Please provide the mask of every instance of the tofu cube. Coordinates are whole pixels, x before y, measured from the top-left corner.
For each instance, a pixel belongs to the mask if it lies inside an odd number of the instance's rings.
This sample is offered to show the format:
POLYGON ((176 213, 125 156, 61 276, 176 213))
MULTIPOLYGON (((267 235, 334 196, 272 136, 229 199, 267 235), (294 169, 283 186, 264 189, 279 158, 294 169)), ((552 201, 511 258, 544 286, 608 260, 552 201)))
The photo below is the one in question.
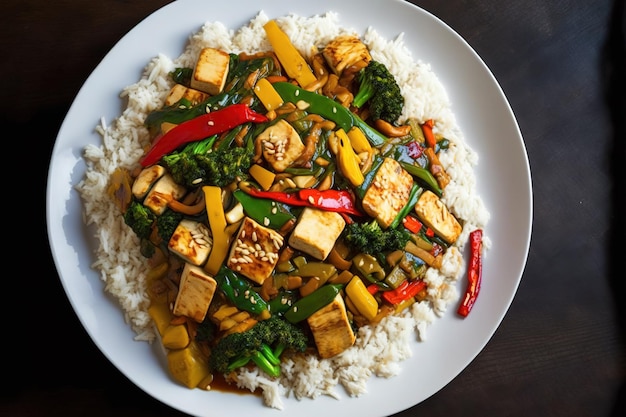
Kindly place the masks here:
POLYGON ((397 161, 391 158, 385 158, 378 170, 371 184, 367 190, 362 201, 363 210, 369 215, 377 220, 381 227, 385 229, 391 224, 397 215, 408 202, 411 189, 413 185, 413 177, 407 172, 401 166, 397 161))
POLYGON ((458 221, 436 194, 426 189, 422 194, 418 200, 414 209, 418 217, 423 223, 429 227, 439 236, 449 244, 453 244, 462 232, 462 227, 458 221))
POLYGON ((222 92, 225 84, 229 69, 230 57, 228 53, 218 49, 208 47, 201 50, 193 72, 190 84, 192 88, 205 92, 211 95, 216 95, 222 92))
POLYGON ((345 34, 337 37, 328 43, 324 48, 322 53, 328 65, 335 74, 341 75, 344 70, 350 66, 355 65, 360 68, 365 67, 372 59, 368 49, 364 43, 360 40, 358 36, 350 34, 345 34))
POLYGON ((306 319, 312 332, 319 354, 323 358, 329 358, 341 353, 353 345, 356 340, 356 336, 349 321, 344 301, 342 296, 339 293, 331 303, 317 311, 306 319))
POLYGON ((173 310, 173 314, 179 316, 186 316, 200 323, 204 320, 210 304, 217 288, 217 283, 214 278, 210 276, 200 267, 186 263, 182 273, 177 296, 173 310))
POLYGON ((173 200, 177 200, 183 197, 186 192, 186 188, 183 186, 175 182, 170 174, 167 173, 160 177, 149 191, 144 200, 143 204, 157 215, 161 215, 165 210, 169 201, 173 200))
POLYGON ((192 106, 196 105, 208 98, 208 94, 203 92, 196 89, 190 88, 185 86, 181 84, 175 84, 170 91, 165 101, 165 105, 168 106, 174 105, 182 99, 188 100, 192 106))
POLYGON ((134 197, 141 200, 146 196, 148 192, 155 183, 166 173, 166 169, 159 165, 153 165, 143 169, 136 178, 132 186, 131 190, 134 197))
POLYGON ((305 147, 297 131, 286 121, 282 119, 262 132, 257 138, 262 145, 263 158, 269 163, 276 172, 282 172, 297 160, 304 150, 305 147))
POLYGON ((346 224, 344 219, 339 213, 307 207, 303 210, 289 238, 289 245, 293 248, 308 254, 320 260, 325 260, 328 255, 334 246, 337 239, 344 229, 346 224))
POLYGON ((183 219, 175 229, 168 243, 168 249, 173 253, 179 256, 187 262, 198 266, 205 263, 211 250, 213 242, 208 228, 202 223, 187 219, 183 219))
POLYGON ((247 216, 243 221, 240 227, 236 238, 232 246, 227 259, 227 267, 237 272, 255 282, 262 285, 265 280, 270 277, 277 262, 279 257, 279 252, 283 246, 284 240, 283 236, 274 230, 261 225, 247 216))

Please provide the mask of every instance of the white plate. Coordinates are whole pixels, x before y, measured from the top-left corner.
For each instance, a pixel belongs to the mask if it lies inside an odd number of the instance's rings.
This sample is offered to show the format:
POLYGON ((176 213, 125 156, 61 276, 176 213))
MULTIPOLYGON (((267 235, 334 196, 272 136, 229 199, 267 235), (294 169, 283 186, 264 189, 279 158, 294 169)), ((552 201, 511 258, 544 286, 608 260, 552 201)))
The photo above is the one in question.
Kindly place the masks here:
POLYGON ((92 232, 82 224, 80 197, 73 188, 85 174, 82 150, 88 143, 99 144, 100 138, 93 129, 103 115, 108 122, 119 116, 123 105, 118 94, 124 87, 137 82, 145 65, 159 52, 174 57, 180 55, 190 34, 198 30, 205 21, 220 21, 235 30, 263 9, 271 19, 291 12, 307 16, 336 10, 342 24, 361 31, 371 24, 384 38, 391 39, 404 32, 404 40, 414 57, 430 63, 449 94, 458 123, 468 143, 480 156, 477 172, 478 190, 491 213, 488 231, 493 246, 484 265, 483 285, 479 299, 469 317, 460 320, 452 308, 428 329, 428 341, 412 345, 413 357, 404 362, 400 375, 390 379, 371 378, 368 384, 368 394, 353 399, 344 394, 341 400, 324 397, 313 400, 286 399, 284 412, 304 417, 345 412, 363 417, 389 415, 406 409, 433 395, 458 375, 480 352, 492 336, 506 313, 515 294, 526 263, 532 227, 532 191, 529 165, 524 143, 509 104, 496 80, 481 59, 462 38, 436 17, 404 1, 322 0, 310 1, 276 0, 269 1, 247 0, 221 3, 219 8, 205 0, 181 0, 163 7, 141 22, 115 45, 86 81, 73 103, 59 132, 50 163, 47 196, 47 216, 50 244, 59 275, 70 302, 88 333, 105 356, 128 378, 151 396, 176 409, 194 415, 229 416, 235 415, 276 416, 279 411, 263 406, 260 397, 186 389, 170 379, 157 347, 133 340, 133 334, 115 301, 105 295, 98 274, 90 268, 96 243, 92 232))

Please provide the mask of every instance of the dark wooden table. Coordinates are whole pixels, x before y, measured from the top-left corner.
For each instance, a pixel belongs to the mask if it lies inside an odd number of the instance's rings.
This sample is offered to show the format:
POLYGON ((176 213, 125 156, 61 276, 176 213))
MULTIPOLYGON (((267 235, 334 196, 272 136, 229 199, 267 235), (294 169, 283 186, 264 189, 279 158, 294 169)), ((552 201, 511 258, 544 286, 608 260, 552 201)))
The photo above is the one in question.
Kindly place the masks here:
MULTIPOLYGON (((455 379, 435 395, 397 416, 621 416, 625 414, 626 352, 624 337, 625 277, 623 247, 626 187, 625 24, 624 0, 476 0, 414 0, 417 4, 447 22, 479 53, 499 81, 512 106, 525 140, 533 177, 535 212, 532 240, 527 266, 516 297, 497 332, 476 359, 455 379)), ((3 382, 0 416, 170 416, 181 415, 135 387, 101 354, 81 326, 65 296, 51 258, 45 229, 44 198, 49 155, 62 121, 82 83, 114 44, 144 17, 170 1, 164 0, 140 1, 118 0, 80 1, 4 0, 0 6, 2 21, 0 27, 3 143, 5 160, 13 162, 5 174, 6 203, 22 191, 36 211, 15 212, 20 206, 5 206, 17 228, 4 231, 5 286, 0 299, 5 308, 1 333, 3 382), (26 184, 25 178, 35 178, 36 190, 18 190, 12 184, 26 184)))

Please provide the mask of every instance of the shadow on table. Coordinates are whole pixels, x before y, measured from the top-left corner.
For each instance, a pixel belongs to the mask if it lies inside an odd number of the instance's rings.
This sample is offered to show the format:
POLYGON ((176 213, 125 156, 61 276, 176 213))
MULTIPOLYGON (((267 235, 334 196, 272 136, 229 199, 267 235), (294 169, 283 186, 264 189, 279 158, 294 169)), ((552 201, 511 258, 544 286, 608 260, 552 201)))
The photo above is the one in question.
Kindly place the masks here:
MULTIPOLYGON (((626 8, 624 0, 614 0, 614 4, 610 23, 609 36, 607 40, 604 59, 606 83, 605 87, 606 96, 614 128, 612 149, 610 149, 610 165, 613 183, 612 194, 612 205, 609 250, 609 274, 611 288, 614 296, 619 329, 620 345, 626 345, 626 283, 624 277, 622 242, 626 233, 626 152, 626 8)), ((626 380, 622 380, 611 415, 611 417, 626 416, 626 380)), ((625 372, 624 367, 626 356, 623 354, 621 365, 622 376, 625 372)))

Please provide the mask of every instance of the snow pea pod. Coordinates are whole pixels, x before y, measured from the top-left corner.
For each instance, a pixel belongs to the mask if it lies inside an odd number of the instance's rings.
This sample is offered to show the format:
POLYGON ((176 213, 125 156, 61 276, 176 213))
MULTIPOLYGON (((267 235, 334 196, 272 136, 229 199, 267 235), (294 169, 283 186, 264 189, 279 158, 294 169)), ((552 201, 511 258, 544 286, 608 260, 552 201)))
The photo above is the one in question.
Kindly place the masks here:
POLYGON ((233 196, 242 204, 244 212, 258 223, 273 229, 278 230, 289 221, 295 220, 296 216, 289 211, 283 204, 269 199, 255 197, 239 189, 233 191, 233 196))
POLYGON ((400 162, 400 165, 410 174, 416 177, 420 180, 432 191, 438 196, 441 197, 442 191, 437 182, 434 176, 426 169, 416 165, 411 164, 404 162, 400 162))
POLYGON ((269 314, 267 302, 254 290, 248 280, 223 265, 214 277, 217 283, 219 288, 231 302, 240 309, 267 318, 269 314))
POLYGON ((296 301, 285 313, 284 318, 292 323, 296 323, 306 319, 319 310, 332 302, 343 287, 343 285, 335 284, 329 284, 319 288, 310 294, 296 301))
POLYGON ((374 146, 378 147, 387 141, 386 137, 368 124, 347 108, 336 101, 326 96, 310 91, 301 88, 289 82, 277 82, 272 85, 285 102, 289 102, 311 113, 317 114, 336 123, 341 128, 347 133, 354 126, 358 126, 363 132, 370 143, 374 146), (300 107, 299 103, 306 103, 300 107))

